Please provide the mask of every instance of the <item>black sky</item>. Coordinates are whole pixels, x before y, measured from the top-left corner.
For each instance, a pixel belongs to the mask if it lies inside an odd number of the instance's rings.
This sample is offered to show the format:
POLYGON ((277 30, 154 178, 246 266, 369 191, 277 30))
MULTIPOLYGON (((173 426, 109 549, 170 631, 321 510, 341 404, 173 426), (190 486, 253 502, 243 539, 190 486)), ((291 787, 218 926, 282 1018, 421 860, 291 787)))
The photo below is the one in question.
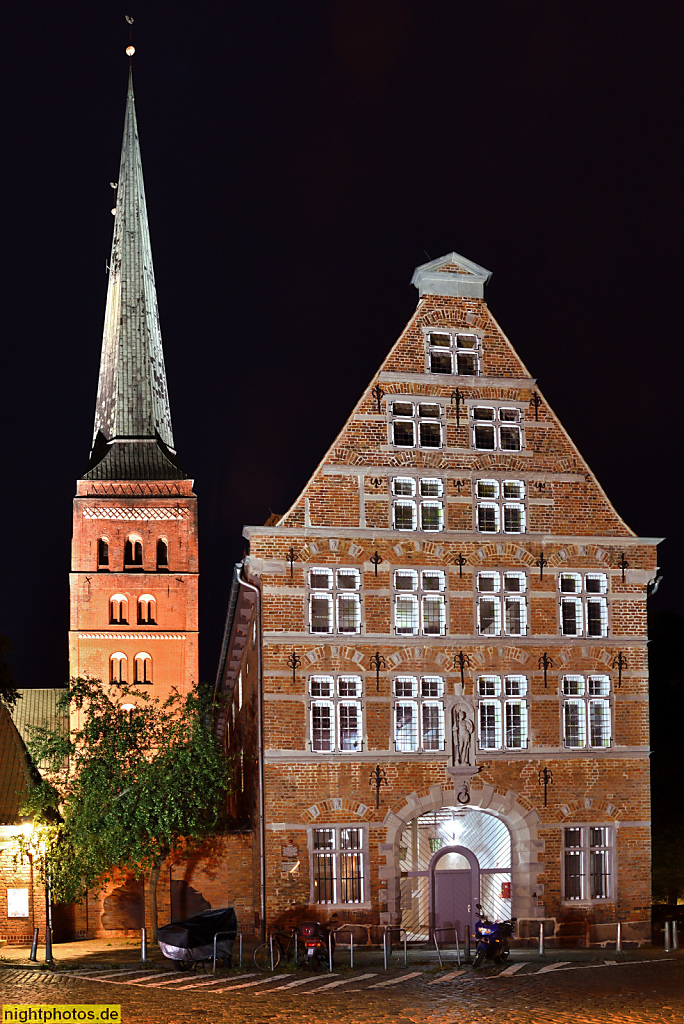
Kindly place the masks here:
POLYGON ((175 437, 182 466, 193 476, 200 503, 202 679, 214 677, 232 562, 242 555, 241 527, 289 507, 414 309, 417 295, 409 283, 414 266, 454 250, 494 271, 487 295, 489 305, 623 517, 640 535, 670 537, 661 549, 662 584, 653 606, 684 613, 681 468, 682 400, 682 4, 657 2, 354 0, 220 2, 56 3, 4 0, 2 28, 3 159, 0 163, 2 266, 1 454, 3 563, 0 632, 12 638, 17 685, 51 686, 66 681, 71 504, 77 477, 85 470, 92 431, 114 201, 126 92, 126 13, 134 14, 136 100, 175 437))

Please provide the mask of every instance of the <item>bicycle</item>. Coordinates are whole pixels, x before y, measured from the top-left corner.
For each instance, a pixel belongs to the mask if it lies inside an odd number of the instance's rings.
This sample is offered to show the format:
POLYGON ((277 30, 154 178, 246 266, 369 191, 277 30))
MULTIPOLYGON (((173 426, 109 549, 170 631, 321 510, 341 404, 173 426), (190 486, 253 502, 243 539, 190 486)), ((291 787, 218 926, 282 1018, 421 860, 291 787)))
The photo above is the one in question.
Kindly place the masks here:
POLYGON ((297 949, 295 938, 299 936, 298 929, 294 927, 288 931, 274 931, 267 942, 262 943, 255 948, 252 958, 256 968, 262 971, 274 970, 282 963, 289 963, 294 960, 297 949), (270 939, 272 939, 272 962, 271 959, 271 944, 270 939))

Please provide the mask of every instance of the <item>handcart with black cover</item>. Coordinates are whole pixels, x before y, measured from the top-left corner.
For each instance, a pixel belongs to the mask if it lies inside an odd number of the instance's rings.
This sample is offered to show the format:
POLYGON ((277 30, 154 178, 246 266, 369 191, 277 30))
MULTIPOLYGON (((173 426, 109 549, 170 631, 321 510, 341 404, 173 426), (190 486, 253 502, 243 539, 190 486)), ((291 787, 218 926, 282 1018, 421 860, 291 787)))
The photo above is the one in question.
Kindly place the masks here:
POLYGON ((233 907, 206 911, 187 920, 168 924, 158 929, 158 944, 164 956, 174 961, 176 967, 182 971, 213 959, 215 952, 217 959, 222 957, 225 967, 232 967, 232 948, 237 932, 237 921, 233 907))

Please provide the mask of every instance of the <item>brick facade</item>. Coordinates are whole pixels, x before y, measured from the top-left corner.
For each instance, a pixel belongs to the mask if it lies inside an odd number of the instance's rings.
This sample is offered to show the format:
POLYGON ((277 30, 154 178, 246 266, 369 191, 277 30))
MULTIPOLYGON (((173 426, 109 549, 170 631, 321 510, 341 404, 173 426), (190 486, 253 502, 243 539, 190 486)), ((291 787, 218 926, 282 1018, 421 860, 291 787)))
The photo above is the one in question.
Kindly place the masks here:
MULTIPOLYGON (((656 565, 656 540, 638 538, 620 518, 487 307, 482 292, 488 273, 454 254, 418 270, 419 307, 296 502, 274 525, 245 528, 251 552, 236 572, 219 679, 225 704, 219 729, 228 750, 244 763, 244 780, 233 809, 264 836, 266 924, 304 915, 360 923, 371 933, 386 924, 407 925, 412 908, 411 877, 432 890, 447 841, 430 834, 430 865, 411 861, 434 821, 491 822, 511 845, 496 905, 519 918, 520 934, 532 934, 542 918, 559 941, 585 942, 602 923, 624 922, 626 938, 647 941, 650 915, 650 839, 646 596, 656 565), (343 852, 361 836, 361 882, 342 883, 355 857, 343 852), (368 776, 378 767, 385 773, 378 809, 368 776), (550 769, 546 806, 539 772, 550 769), (406 847, 406 836, 420 832, 414 851, 406 847), (262 815, 258 783, 260 760, 263 772, 262 815), (259 602, 240 580, 259 588, 259 602), (259 744, 260 710, 263 718, 263 756, 259 744)), ((435 927, 434 893, 425 887, 418 931, 435 927)))

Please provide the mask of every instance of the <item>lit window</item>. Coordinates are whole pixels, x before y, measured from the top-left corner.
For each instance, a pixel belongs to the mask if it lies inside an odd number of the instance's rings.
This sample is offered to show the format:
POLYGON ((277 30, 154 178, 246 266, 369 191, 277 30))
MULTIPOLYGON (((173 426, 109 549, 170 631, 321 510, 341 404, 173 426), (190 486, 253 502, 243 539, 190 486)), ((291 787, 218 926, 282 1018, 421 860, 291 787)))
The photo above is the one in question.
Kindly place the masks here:
POLYGON ((320 904, 354 904, 365 902, 365 889, 367 848, 365 828, 331 826, 312 829, 311 858, 312 902, 320 904))
POLYGON ((428 364, 429 372, 433 373, 466 375, 471 376, 477 375, 481 372, 480 365, 480 340, 478 336, 470 333, 445 331, 441 330, 427 334, 428 364))
POLYGON ((518 451, 522 449, 521 416, 520 409, 510 407, 490 406, 474 406, 471 410, 473 447, 478 450, 518 451))
POLYGON ((394 679, 394 726, 395 750, 404 752, 425 751, 445 750, 444 697, 445 686, 443 676, 399 676, 394 679))
POLYGON ((565 675, 562 682, 563 696, 563 731, 564 745, 569 748, 580 749, 588 747, 595 748, 605 748, 611 745, 610 677, 603 675, 565 675))
POLYGON ((527 634, 527 605, 526 590, 527 578, 525 573, 520 571, 485 571, 477 573, 478 610, 478 632, 482 635, 501 635, 518 636, 527 634))
POLYGON ((436 532, 444 530, 444 507, 442 499, 444 490, 443 480, 437 478, 426 478, 418 479, 399 477, 392 480, 393 506, 393 527, 398 530, 436 532))
POLYGON ((480 479, 475 482, 475 509, 476 527, 478 532, 503 533, 524 533, 526 529, 525 492, 524 481, 514 480, 480 479))
POLYGON ((559 575, 560 625, 562 636, 572 636, 605 637, 608 633, 607 584, 607 574, 566 572, 559 575))
POLYGON ((310 701, 310 735, 311 749, 316 752, 355 752, 362 750, 362 681, 360 676, 342 675, 337 677, 325 675, 315 675, 309 679, 310 701))
POLYGON ((427 402, 395 401, 391 403, 392 420, 391 425, 391 443, 397 447, 411 448, 415 447, 426 448, 440 448, 442 444, 442 431, 443 409, 440 404, 427 402))
POLYGON ((614 827, 610 826, 584 825, 564 828, 564 899, 578 901, 608 900, 612 898, 613 878, 614 827))
POLYGON ((511 675, 503 677, 503 688, 501 676, 496 675, 485 675, 478 678, 478 740, 480 748, 485 750, 508 749, 523 749, 527 747, 528 733, 527 680, 525 676, 511 675))
POLYGON ((407 569, 394 571, 394 600, 395 632, 400 635, 446 635, 445 573, 441 570, 418 570, 407 569))
POLYGON ((310 631, 316 633, 358 634, 361 630, 361 613, 360 592, 361 580, 360 571, 355 568, 311 568, 308 573, 309 597, 310 631))
POLYGON ((110 624, 128 624, 128 600, 124 594, 115 594, 110 599, 109 605, 110 607, 110 624))

